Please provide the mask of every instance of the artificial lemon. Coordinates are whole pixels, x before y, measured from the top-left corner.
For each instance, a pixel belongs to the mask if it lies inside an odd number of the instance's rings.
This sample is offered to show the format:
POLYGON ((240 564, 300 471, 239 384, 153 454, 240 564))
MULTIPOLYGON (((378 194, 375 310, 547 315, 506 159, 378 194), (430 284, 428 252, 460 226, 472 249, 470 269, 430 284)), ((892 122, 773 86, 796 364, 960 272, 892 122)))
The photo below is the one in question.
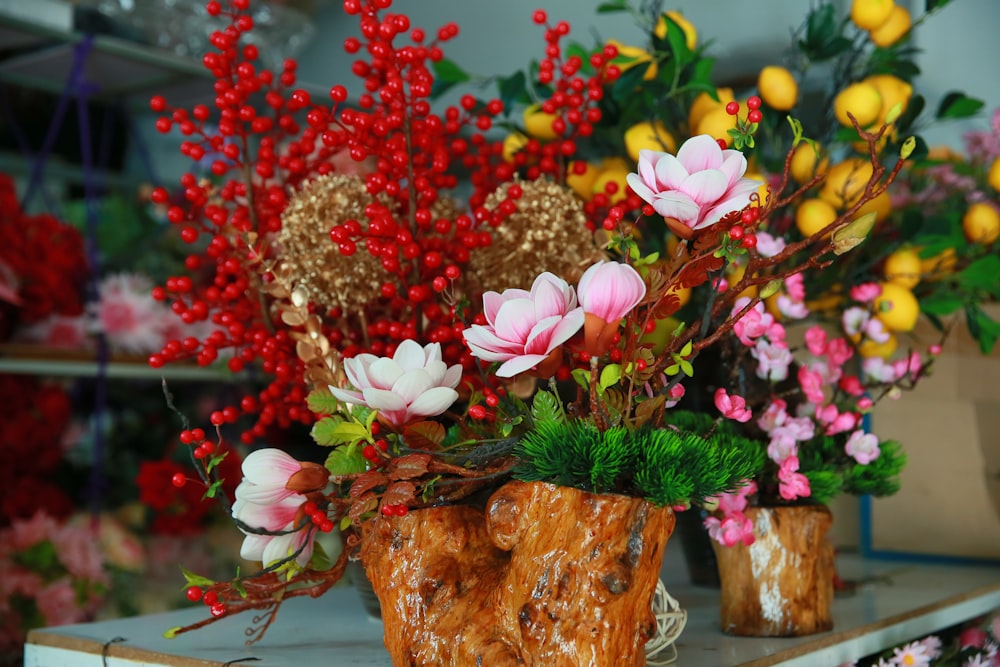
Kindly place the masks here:
POLYGON ((853 0, 850 14, 852 22, 858 27, 864 30, 871 30, 877 28, 888 20, 895 4, 893 0, 853 0))
POLYGON ((887 115, 898 103, 900 113, 905 111, 912 96, 913 89, 911 84, 895 76, 887 74, 877 74, 867 77, 863 81, 872 85, 877 89, 881 97, 882 103, 878 119, 885 123, 887 115))
POLYGON ((964 233, 968 241, 988 245, 996 241, 1000 234, 1000 212, 990 204, 985 202, 978 202, 969 206, 964 215, 962 223, 964 233))
POLYGON ((731 145, 733 137, 727 133, 729 129, 735 129, 737 122, 736 116, 729 115, 723 105, 708 111, 698 122, 695 134, 699 135, 703 134, 707 134, 716 139, 722 139, 726 141, 727 145, 731 145))
POLYGON ((930 280, 937 280, 952 273, 957 263, 957 256, 954 248, 949 247, 932 257, 921 259, 921 275, 930 280))
POLYGON ((997 157, 992 163, 988 172, 987 180, 990 186, 996 191, 1000 192, 1000 157, 997 157))
POLYGON ((895 352, 898 346, 898 342, 896 336, 890 333, 888 338, 884 343, 879 343, 867 337, 858 345, 858 351, 861 356, 866 357, 879 357, 888 358, 895 352))
POLYGON ((702 92, 697 95, 693 101, 689 110, 688 117, 688 126, 693 135, 701 119, 710 111, 720 107, 724 107, 729 102, 734 101, 734 93, 732 88, 717 88, 716 93, 719 99, 716 99, 707 92, 702 92))
POLYGON ((820 198, 811 198, 800 203, 795 216, 796 225, 803 236, 808 238, 824 229, 838 217, 837 212, 832 205, 820 198))
POLYGON ((644 333, 639 342, 642 345, 650 345, 654 354, 661 354, 670 340, 674 337, 673 334, 681 324, 680 320, 673 317, 668 317, 655 320, 655 327, 653 331, 648 333, 644 333))
POLYGON ((764 103, 774 109, 781 111, 788 111, 795 106, 798 96, 798 86, 791 72, 784 67, 776 66, 766 66, 760 72, 757 83, 758 91, 764 103))
POLYGON ((611 203, 616 203, 625 199, 627 191, 627 185, 626 176, 632 171, 627 168, 618 167, 603 170, 595 179, 592 186, 592 194, 596 195, 600 193, 606 194, 611 203), (614 184, 614 192, 610 194, 607 190, 608 184, 614 184))
POLYGON ((640 150, 645 149, 675 153, 677 145, 674 138, 661 122, 657 121, 655 123, 645 122, 637 123, 624 132, 624 140, 627 152, 633 160, 638 161, 640 150))
POLYGON ((873 167, 869 160, 858 158, 849 158, 829 168, 830 169, 818 196, 837 207, 844 207, 852 205, 860 197, 873 174, 873 167))
POLYGON ((558 116, 542 111, 539 104, 534 104, 525 109, 523 117, 524 128, 528 135, 543 141, 548 141, 556 139, 559 136, 553 128, 553 123, 558 116))
POLYGON ((887 20, 877 27, 869 31, 870 40, 877 46, 885 48, 894 44, 910 31, 912 24, 910 13, 905 7, 894 5, 887 20))
POLYGON ((615 47, 618 52, 618 58, 626 59, 621 61, 615 60, 621 72, 624 72, 638 66, 645 66, 644 80, 649 80, 655 78, 658 69, 652 54, 641 48, 635 46, 624 44, 614 39, 608 39, 607 44, 615 47))
MULTIPOLYGON (((685 36, 685 42, 688 49, 692 51, 695 49, 697 42, 697 32, 694 26, 677 11, 672 10, 665 12, 665 16, 668 17, 681 28, 685 36)), ((661 40, 666 38, 668 30, 668 25, 666 20, 661 16, 654 30, 655 36, 661 40)))
POLYGON ((766 176, 760 172, 748 170, 744 175, 744 178, 755 180, 761 182, 756 191, 759 198, 760 205, 762 206, 766 203, 769 191, 769 189, 766 176))
POLYGON ((817 143, 811 144, 807 142, 803 142, 795 147, 790 166, 791 177, 799 184, 806 183, 816 175, 825 173, 829 165, 829 159, 825 157, 819 158, 822 154, 821 146, 817 143))
POLYGON ((882 105, 882 99, 878 90, 873 84, 862 81, 847 86, 834 97, 834 114, 838 121, 845 126, 852 127, 852 123, 847 114, 852 114, 863 129, 878 120, 882 105))
POLYGON ((856 213, 854 217, 858 218, 873 211, 876 215, 875 222, 878 223, 886 219, 892 210, 891 197, 888 191, 880 194, 863 204, 856 213))
POLYGON ((590 163, 584 163, 586 167, 583 173, 578 173, 571 167, 568 171, 566 177, 566 184, 583 199, 589 201, 593 195, 593 186, 601 171, 598 167, 590 163))
POLYGON ((921 261, 918 252, 911 248, 904 248, 891 253, 886 259, 883 269, 884 276, 886 280, 911 290, 920 282, 921 270, 921 261))
POLYGON ((881 282, 882 292, 873 302, 876 317, 880 320, 885 328, 891 331, 900 332, 911 331, 916 324, 920 313, 919 304, 916 298, 909 289, 893 282, 881 282))
POLYGON ((524 148, 528 141, 528 137, 520 132, 510 132, 504 139, 502 146, 502 156, 505 161, 509 163, 513 163, 515 154, 524 148))

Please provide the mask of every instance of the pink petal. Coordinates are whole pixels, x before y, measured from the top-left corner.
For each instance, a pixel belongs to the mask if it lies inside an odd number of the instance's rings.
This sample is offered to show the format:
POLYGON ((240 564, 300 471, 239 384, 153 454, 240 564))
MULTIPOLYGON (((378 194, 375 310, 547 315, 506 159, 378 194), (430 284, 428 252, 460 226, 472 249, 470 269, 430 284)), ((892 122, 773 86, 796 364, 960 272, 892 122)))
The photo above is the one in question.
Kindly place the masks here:
POLYGON ((707 205, 713 204, 726 193, 728 184, 726 176, 719 170, 710 169, 694 173, 684 180, 678 189, 687 194, 696 202, 707 205))
POLYGON ((651 204, 655 195, 654 191, 647 186, 636 174, 630 173, 626 175, 627 183, 634 193, 644 201, 651 204))
POLYGON ((412 339, 405 339, 398 346, 393 356, 393 361, 395 361, 403 371, 408 371, 423 368, 426 362, 426 356, 424 347, 412 339))
POLYGON ((673 155, 665 154, 661 160, 656 164, 656 188, 657 192, 662 192, 665 190, 670 190, 677 189, 692 172, 688 169, 673 155))
MULTIPOLYGON (((404 370, 396 360, 391 358, 380 358, 367 367, 368 382, 366 386, 381 389, 390 389, 397 380, 404 374, 404 370)), ((367 388, 365 387, 358 387, 361 389, 367 388)))
POLYGON ((523 342, 528 336, 535 321, 534 303, 528 299, 514 299, 503 304, 497 314, 495 332, 499 338, 509 341, 523 342))
POLYGON ((652 204, 655 211, 663 217, 676 219, 689 226, 689 222, 696 221, 701 210, 697 203, 684 193, 677 191, 669 191, 657 195, 652 204))
POLYGON ((518 374, 524 372, 533 368, 545 360, 547 355, 535 354, 528 354, 508 360, 497 369, 496 374, 499 377, 513 377, 518 374))
POLYGON ((416 369, 407 372, 399 378, 392 388, 392 393, 397 395, 403 400, 405 405, 413 403, 420 395, 429 390, 434 386, 428 373, 423 369, 416 369))
POLYGON ((458 393, 453 389, 445 387, 434 387, 424 392, 407 407, 407 417, 423 417, 440 415, 452 405, 458 398, 458 393))
POLYGON ((364 353, 344 360, 344 368, 348 379, 355 388, 362 389, 371 385, 367 373, 367 367, 379 359, 375 355, 364 353))
MULTIPOLYGON (((637 163, 638 171, 638 175, 644 187, 651 188, 656 185, 655 168, 656 163, 664 153, 648 149, 641 149, 639 153, 639 158, 637 163)), ((628 185, 633 185, 631 180, 627 177, 628 185)))
POLYGON ((692 173, 706 169, 718 169, 722 162, 722 150, 714 138, 707 134, 703 134, 689 139, 683 143, 677 154, 677 158, 688 172, 692 173))
POLYGON ((354 404, 364 404, 364 399, 362 393, 355 391, 350 391, 330 386, 330 390, 334 397, 341 401, 354 404))
POLYGON ((551 333, 555 328, 563 319, 561 315, 556 315, 547 318, 537 323, 529 334, 524 346, 524 352, 530 354, 547 354, 551 349, 550 345, 551 333))
POLYGON ((392 411, 405 410, 406 406, 406 402, 399 396, 391 391, 372 388, 365 388, 363 392, 365 403, 369 408, 377 410, 381 412, 386 411, 392 411))
POLYGON ((256 562, 262 560, 264 549, 271 540, 271 536, 251 534, 247 534, 241 546, 240 555, 243 559, 256 562))
POLYGON ((547 280, 536 280, 532 290, 532 299, 534 303, 534 317, 539 320, 553 316, 561 316, 565 311, 565 294, 560 287, 547 280))
MULTIPOLYGON (((724 157, 719 169, 726 177, 730 187, 737 183, 743 176, 747 169, 748 163, 746 157, 738 151, 731 151, 727 150, 724 153, 724 157), (730 153, 726 156, 725 153, 730 153)), ((754 181, 759 185, 764 183, 761 181, 754 181)))
POLYGON ((518 298, 530 298, 529 294, 526 290, 513 288, 505 290, 503 295, 493 291, 487 292, 483 295, 484 310, 484 314, 490 324, 495 326, 497 314, 500 308, 506 301, 518 298))
POLYGON ((463 336, 467 343, 473 350, 474 355, 486 361, 504 361, 511 355, 520 354, 523 350, 523 343, 507 341, 499 338, 487 327, 480 325, 472 325, 471 327, 463 331, 463 336))
POLYGON ((253 484, 282 487, 283 488, 289 477, 301 469, 300 463, 290 455, 281 450, 273 448, 265 448, 253 451, 242 461, 242 469, 244 477, 253 484))
POLYGON ((463 370, 461 365, 455 364, 448 369, 442 379, 438 384, 444 387, 453 388, 457 387, 461 380, 463 370))

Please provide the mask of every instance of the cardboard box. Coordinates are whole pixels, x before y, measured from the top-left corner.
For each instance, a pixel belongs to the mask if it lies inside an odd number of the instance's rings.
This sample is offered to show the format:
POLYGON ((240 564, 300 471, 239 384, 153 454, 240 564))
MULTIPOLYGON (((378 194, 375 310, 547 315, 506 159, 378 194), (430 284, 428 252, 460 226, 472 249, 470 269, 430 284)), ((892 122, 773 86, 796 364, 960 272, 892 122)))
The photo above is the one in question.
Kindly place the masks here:
MULTIPOLYGON (((895 400, 886 399, 877 405, 872 416, 872 429, 880 438, 900 440, 908 457, 899 494, 871 500, 868 535, 862 535, 862 545, 868 545, 873 553, 890 552, 935 557, 1000 560, 1000 343, 991 355, 984 356, 963 325, 959 325, 945 343, 943 353, 934 363, 932 376, 920 380, 916 389, 895 400)), ((937 334, 930 326, 920 326, 913 336, 923 346, 935 340, 937 334)), ((1000 318, 1000 308, 990 308, 991 316, 1000 318)))

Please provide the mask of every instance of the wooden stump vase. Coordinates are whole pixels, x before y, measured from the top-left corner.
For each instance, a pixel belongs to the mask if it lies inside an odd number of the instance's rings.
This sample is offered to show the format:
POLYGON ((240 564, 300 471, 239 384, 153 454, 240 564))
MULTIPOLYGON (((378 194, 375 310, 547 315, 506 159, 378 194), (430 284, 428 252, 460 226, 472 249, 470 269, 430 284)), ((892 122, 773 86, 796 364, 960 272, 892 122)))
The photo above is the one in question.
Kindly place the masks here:
POLYGON ((835 570, 833 548, 826 538, 832 523, 832 515, 825 506, 790 506, 780 507, 749 508, 744 512, 754 525, 755 544, 727 547, 714 543, 721 581, 721 601, 720 618, 722 631, 731 635, 764 637, 803 636, 831 630, 833 626, 831 611, 835 570))
POLYGON ((381 603, 386 645, 396 667, 424 665, 447 667, 503 667, 519 665, 554 667, 644 667, 645 644, 656 631, 651 607, 665 548, 676 518, 670 508, 658 508, 643 500, 617 495, 597 494, 541 483, 509 482, 492 495, 484 512, 465 505, 414 510, 403 517, 377 517, 363 534, 360 556, 381 603))

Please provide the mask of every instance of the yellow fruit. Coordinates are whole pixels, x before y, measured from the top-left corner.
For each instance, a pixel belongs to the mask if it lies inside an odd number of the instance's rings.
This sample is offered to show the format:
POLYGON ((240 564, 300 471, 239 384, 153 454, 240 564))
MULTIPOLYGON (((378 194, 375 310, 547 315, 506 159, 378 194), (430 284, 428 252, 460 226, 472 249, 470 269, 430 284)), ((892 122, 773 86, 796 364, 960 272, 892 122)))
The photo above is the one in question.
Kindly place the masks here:
POLYGON ((920 282, 921 272, 921 262, 918 252, 911 248, 906 248, 895 251, 887 257, 883 268, 884 276, 886 280, 910 290, 920 282))
POLYGON ((514 155, 519 151, 524 148, 529 139, 522 133, 518 132, 511 132, 504 139, 502 147, 502 157, 506 162, 511 163, 514 161, 514 155))
POLYGON ((592 191, 593 194, 603 193, 608 195, 610 203, 616 203, 622 200, 626 197, 627 182, 626 177, 631 170, 624 168, 611 168, 601 172, 593 182, 592 191), (617 187, 616 191, 612 194, 607 194, 606 187, 610 183, 614 183, 617 187))
POLYGON ((624 72, 634 67, 644 65, 646 69, 643 77, 645 81, 655 78, 658 68, 652 54, 639 47, 624 44, 614 39, 609 39, 606 44, 616 47, 618 51, 618 57, 627 59, 629 60, 617 63, 621 71, 624 72))
POLYGON ((821 190, 819 196, 836 207, 844 207, 852 205, 860 197, 873 173, 873 168, 870 160, 859 158, 848 158, 830 168, 821 190))
POLYGON ((834 113, 838 121, 845 126, 852 127, 851 119, 847 115, 849 111, 863 129, 878 120, 882 105, 882 99, 877 88, 870 83, 862 82, 857 82, 846 87, 838 93, 834 99, 834 113))
POLYGON ((677 148, 675 139, 665 127, 657 120, 655 124, 648 122, 641 122, 634 125, 624 132, 624 140, 627 152, 633 160, 638 161, 640 150, 645 149, 675 153, 677 148))
POLYGON ((864 30, 869 30, 877 28, 888 20, 895 5, 894 0, 853 0, 851 8, 851 19, 856 26, 864 30))
MULTIPOLYGON (((697 32, 694 26, 677 11, 665 11, 665 15, 680 26, 685 36, 685 42, 688 49, 692 51, 695 49, 697 42, 697 32)), ((665 39, 668 31, 668 25, 665 19, 661 16, 654 30, 656 37, 660 39, 665 39)))
POLYGON ((856 218, 873 211, 876 215, 875 223, 883 222, 892 211, 891 198, 888 190, 870 200, 861 206, 855 215, 856 218))
POLYGON ((602 159, 598 167, 603 171, 610 170, 624 170, 628 171, 631 170, 631 166, 626 159, 619 157, 608 157, 602 159))
POLYGON ((540 140, 547 141, 555 139, 559 136, 552 127, 554 121, 558 116, 555 114, 546 113, 540 109, 540 105, 534 104, 525 109, 523 117, 523 121, 526 132, 531 136, 540 140))
POLYGON ((874 44, 883 48, 893 45, 909 32, 912 25, 910 13, 906 8, 896 5, 892 9, 888 18, 884 23, 869 31, 869 36, 874 44))
POLYGON ((716 139, 722 139, 726 141, 727 145, 731 145, 733 137, 728 134, 728 130, 736 128, 736 116, 729 115, 723 106, 720 106, 707 112, 698 123, 695 133, 696 135, 707 134, 716 139))
POLYGON ((668 317, 656 320, 655 328, 652 332, 646 333, 641 337, 639 341, 641 345, 650 345, 653 352, 658 355, 663 352, 667 344, 673 337, 673 332, 677 330, 681 322, 677 319, 673 317, 668 317))
POLYGON ((928 148, 927 159, 945 162, 964 162, 964 156, 947 145, 940 145, 928 148))
POLYGON ((581 174, 576 174, 571 167, 566 175, 566 184, 578 194, 583 199, 589 201, 593 195, 593 186, 601 171, 598 167, 590 163, 585 163, 587 169, 581 174))
POLYGON ((734 93, 732 88, 718 88, 716 91, 719 99, 717 100, 706 92, 701 92, 693 101, 688 114, 688 125, 691 132, 694 133, 700 121, 706 113, 716 108, 723 107, 731 101, 734 101, 734 93))
POLYGON ((952 273, 957 263, 957 257, 954 248, 949 247, 936 255, 928 258, 921 259, 921 275, 927 280, 938 280, 952 273))
POLYGON ((990 204, 985 202, 978 202, 969 206, 963 218, 963 230, 967 239, 971 242, 989 245, 996 241, 1000 234, 1000 212, 990 204))
POLYGON ((796 212, 796 225, 803 237, 810 237, 825 228, 837 218, 837 211, 827 202, 818 198, 812 198, 801 202, 796 212))
POLYGON ((895 336, 890 333, 888 340, 882 343, 878 343, 866 337, 858 346, 858 351, 861 356, 866 357, 878 357, 888 358, 895 352, 898 346, 898 342, 895 336))
POLYGON ((811 145, 803 141, 795 147, 790 166, 790 175, 797 183, 802 184, 813 178, 817 173, 822 174, 828 170, 830 160, 826 157, 818 158, 823 154, 819 144, 811 145))
POLYGON ((760 72, 757 84, 759 93, 764 103, 776 110, 787 111, 793 108, 797 102, 798 92, 798 86, 791 72, 784 67, 776 66, 766 66, 760 72))
POLYGON ((988 183, 994 190, 1000 192, 1000 157, 997 157, 992 163, 988 173, 988 183))
POLYGON ((916 324, 920 313, 919 304, 916 298, 909 289, 893 282, 881 282, 882 292, 873 302, 875 315, 889 331, 900 332, 911 331, 916 324))
POLYGON ((895 76, 886 74, 876 74, 865 78, 864 82, 873 85, 878 91, 882 100, 882 105, 879 115, 879 122, 885 122, 887 115, 898 103, 899 107, 899 113, 905 111, 912 96, 912 85, 895 76))

